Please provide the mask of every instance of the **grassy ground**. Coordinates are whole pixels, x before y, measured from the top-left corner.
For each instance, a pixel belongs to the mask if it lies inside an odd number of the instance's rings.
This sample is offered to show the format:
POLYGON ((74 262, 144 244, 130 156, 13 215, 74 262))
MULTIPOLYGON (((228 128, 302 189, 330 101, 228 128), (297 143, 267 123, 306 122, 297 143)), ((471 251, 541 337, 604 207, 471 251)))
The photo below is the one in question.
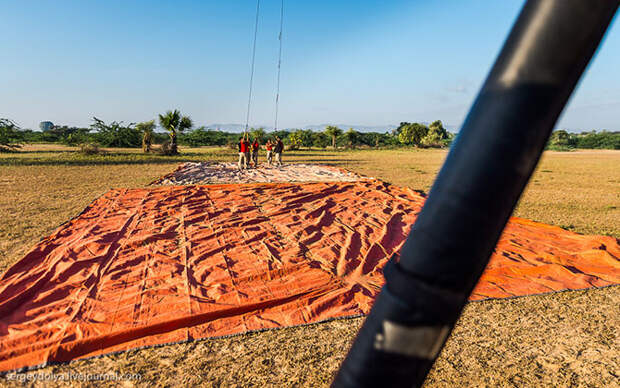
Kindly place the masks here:
MULTIPOLYGON (((620 316, 620 286, 597 290, 566 292, 506 300, 483 301, 469 304, 427 380, 426 387, 618 387, 620 359, 617 326, 620 316)), ((234 386, 315 387, 328 386, 362 321, 362 317, 218 339, 206 340, 125 352, 41 369, 35 372, 62 374, 102 374, 114 372, 121 374, 141 374, 141 381, 125 381, 125 386, 159 386, 166 387, 189 386, 225 387, 234 386)), ((35 384, 35 386, 60 386, 64 384, 35 384)), ((17 387, 18 383, 6 384, 17 387)))
MULTIPOLYGON (((518 299, 471 303, 429 379, 430 386, 475 385, 565 385, 604 386, 618 378, 620 346, 615 323, 619 321, 620 292, 617 286, 605 289, 563 293, 518 299)), ((137 150, 112 150, 104 156, 86 157, 65 146, 27 146, 21 152, 0 155, 0 272, 4 272, 42 237, 52 232, 58 225, 79 213, 86 205, 112 187, 141 187, 173 169, 182 160, 235 160, 233 151, 214 148, 185 149, 182 156, 173 158, 142 154, 137 150)), ((286 385, 321 386, 328 383, 359 323, 356 319, 215 340, 136 351, 45 369, 49 371, 131 371, 143 374, 143 383, 169 385, 203 383, 210 385, 286 385)), ((582 151, 565 153, 546 152, 514 215, 561 226, 577 232, 620 236, 620 151, 582 151)), ((440 150, 328 151, 301 151, 285 154, 285 161, 329 164, 427 192, 447 152, 440 150)))

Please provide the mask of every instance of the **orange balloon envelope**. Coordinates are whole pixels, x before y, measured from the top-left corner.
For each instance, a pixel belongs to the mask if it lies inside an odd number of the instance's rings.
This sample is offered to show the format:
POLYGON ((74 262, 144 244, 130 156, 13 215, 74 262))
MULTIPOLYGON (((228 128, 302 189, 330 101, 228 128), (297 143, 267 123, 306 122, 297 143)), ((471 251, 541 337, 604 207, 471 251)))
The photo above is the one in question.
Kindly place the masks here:
MULTIPOLYGON (((399 252, 425 198, 412 190, 368 179, 354 182, 184 186, 111 190, 42 241, 0 278, 0 371, 64 361, 146 346, 302 324, 367 313, 383 283, 382 268, 392 255, 399 252)), ((614 237, 584 236, 539 223, 513 218, 506 228, 489 265, 470 299, 501 298, 569 289, 604 286, 620 282, 620 246, 614 237)))

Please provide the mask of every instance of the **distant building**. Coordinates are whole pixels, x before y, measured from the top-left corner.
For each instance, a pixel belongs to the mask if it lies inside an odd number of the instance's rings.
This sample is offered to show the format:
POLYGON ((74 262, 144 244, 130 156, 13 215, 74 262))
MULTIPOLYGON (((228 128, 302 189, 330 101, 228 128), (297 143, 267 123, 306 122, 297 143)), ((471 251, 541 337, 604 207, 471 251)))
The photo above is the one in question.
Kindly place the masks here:
POLYGON ((54 126, 54 124, 50 121, 42 121, 44 122, 40 122, 39 127, 42 131, 47 131, 51 130, 54 126))

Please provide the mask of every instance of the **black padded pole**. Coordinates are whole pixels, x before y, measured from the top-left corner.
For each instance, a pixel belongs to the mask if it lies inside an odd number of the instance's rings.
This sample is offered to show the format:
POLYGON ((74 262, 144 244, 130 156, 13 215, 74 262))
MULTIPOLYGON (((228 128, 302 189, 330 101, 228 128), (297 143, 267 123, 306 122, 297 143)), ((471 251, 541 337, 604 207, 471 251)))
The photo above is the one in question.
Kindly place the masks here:
POLYGON ((597 48, 619 5, 619 0, 529 0, 523 8, 473 105, 400 254, 400 260, 393 258, 384 269, 386 284, 381 291, 333 382, 333 387, 416 387, 422 384, 459 316, 472 290, 486 266, 503 229, 534 169, 560 113, 597 48))

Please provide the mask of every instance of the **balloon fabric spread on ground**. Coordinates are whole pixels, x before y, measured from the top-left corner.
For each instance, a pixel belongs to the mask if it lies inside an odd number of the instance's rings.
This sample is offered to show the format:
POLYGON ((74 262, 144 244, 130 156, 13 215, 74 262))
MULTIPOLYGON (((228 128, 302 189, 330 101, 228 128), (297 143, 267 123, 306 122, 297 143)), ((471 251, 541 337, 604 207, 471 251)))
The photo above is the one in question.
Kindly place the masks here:
MULTIPOLYGON (((63 225, 34 248, 0 278, 0 371, 65 361, 139 347, 316 322, 333 318, 367 314, 383 283, 382 268, 393 253, 398 253, 425 199, 414 191, 370 179, 350 182, 333 182, 192 186, 164 186, 145 189, 113 189, 92 203, 77 217, 63 225)), ((620 248, 616 238, 580 235, 554 227, 513 217, 506 228, 489 265, 470 299, 500 298, 620 283, 620 248)))
POLYGON ((279 167, 270 166, 260 161, 259 168, 239 169, 236 163, 191 162, 183 163, 174 171, 156 180, 152 185, 184 185, 226 183, 251 183, 274 182, 308 182, 331 181, 353 181, 368 179, 352 172, 335 167, 329 166, 306 164, 285 164, 279 167))

